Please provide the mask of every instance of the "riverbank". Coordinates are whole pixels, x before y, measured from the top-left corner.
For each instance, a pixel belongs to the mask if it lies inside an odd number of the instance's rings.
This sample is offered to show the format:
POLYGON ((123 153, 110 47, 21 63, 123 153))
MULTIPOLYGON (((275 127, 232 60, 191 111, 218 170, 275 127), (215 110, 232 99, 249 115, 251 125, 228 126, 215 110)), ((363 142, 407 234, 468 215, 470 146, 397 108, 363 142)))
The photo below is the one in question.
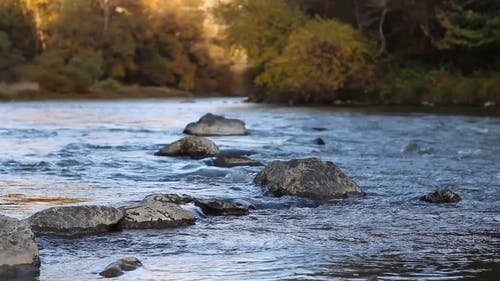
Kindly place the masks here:
POLYGON ((55 100, 103 100, 126 99, 169 98, 191 98, 196 96, 193 93, 176 89, 164 87, 142 86, 132 85, 120 86, 120 89, 116 91, 91 90, 85 93, 66 93, 52 92, 40 89, 33 83, 17 83, 19 84, 7 85, 0 85, 0 101, 32 101, 55 100))

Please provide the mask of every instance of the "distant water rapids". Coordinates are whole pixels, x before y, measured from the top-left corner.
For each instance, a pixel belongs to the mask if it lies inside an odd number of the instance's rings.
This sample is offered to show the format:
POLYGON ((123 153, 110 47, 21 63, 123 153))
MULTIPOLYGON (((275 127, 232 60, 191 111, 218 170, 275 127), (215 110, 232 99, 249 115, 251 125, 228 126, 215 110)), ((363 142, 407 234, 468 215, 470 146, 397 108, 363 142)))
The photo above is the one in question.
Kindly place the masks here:
POLYGON ((498 112, 484 116, 455 114, 415 113, 410 109, 390 114, 380 109, 342 108, 284 107, 243 103, 240 99, 199 99, 195 100, 151 100, 0 103, 0 213, 23 218, 50 206, 69 204, 104 204, 119 206, 139 201, 147 195, 158 192, 186 194, 198 197, 231 199, 255 206, 248 217, 201 217, 194 226, 170 230, 149 230, 127 231, 75 239, 43 237, 38 239, 42 262, 39 280, 95 280, 106 264, 126 256, 135 256, 144 262, 144 268, 124 275, 118 280, 363 280, 376 277, 380 280, 498 280, 500 273, 500 121, 498 112), (254 151, 252 158, 267 163, 276 159, 315 157, 335 162, 367 192, 366 197, 319 205, 292 197, 278 198, 264 197, 252 181, 260 167, 217 168, 208 166, 204 160, 158 157, 153 155, 161 146, 181 138, 184 126, 208 112, 244 120, 251 134, 246 136, 212 137, 222 149, 241 149, 254 151), (432 205, 415 199, 442 185, 450 185, 464 200, 455 205, 432 205), (326 142, 325 146, 314 145, 314 140, 320 137, 326 142))

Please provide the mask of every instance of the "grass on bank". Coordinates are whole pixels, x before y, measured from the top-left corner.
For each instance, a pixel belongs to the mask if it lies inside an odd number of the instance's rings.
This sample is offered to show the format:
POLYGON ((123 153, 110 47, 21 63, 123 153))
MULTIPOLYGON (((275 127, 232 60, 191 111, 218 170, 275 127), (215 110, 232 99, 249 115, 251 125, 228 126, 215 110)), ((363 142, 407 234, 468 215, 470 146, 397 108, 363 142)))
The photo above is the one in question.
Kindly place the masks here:
POLYGON ((123 85, 110 81, 105 80, 98 83, 88 91, 83 93, 76 93, 72 92, 66 93, 45 90, 40 88, 37 83, 29 82, 23 82, 8 84, 4 83, 0 84, 0 101, 18 101, 41 100, 76 100, 99 99, 131 99, 154 98, 189 98, 194 96, 191 92, 164 87, 141 86, 133 85, 123 85))

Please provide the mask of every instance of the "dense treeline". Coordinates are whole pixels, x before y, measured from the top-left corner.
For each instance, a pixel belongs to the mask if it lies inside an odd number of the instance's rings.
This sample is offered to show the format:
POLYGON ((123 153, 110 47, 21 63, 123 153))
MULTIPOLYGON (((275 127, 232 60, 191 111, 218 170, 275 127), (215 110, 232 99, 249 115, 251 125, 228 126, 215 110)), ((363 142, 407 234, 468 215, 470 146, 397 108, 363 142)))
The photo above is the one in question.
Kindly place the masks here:
POLYGON ((220 5, 215 11, 219 20, 227 26, 224 35, 224 43, 229 47, 245 50, 253 67, 247 75, 254 85, 254 99, 261 100, 300 102, 331 102, 335 100, 349 100, 394 103, 480 104, 490 101, 500 103, 500 56, 500 2, 496 0, 425 0, 419 1, 403 0, 236 0, 220 5))
POLYGON ((203 32, 204 11, 200 7, 202 1, 192 0, 0 0, 0 81, 11 82, 25 80, 35 80, 43 90, 63 92, 85 92, 92 88, 101 88, 107 90, 118 90, 120 83, 157 86, 167 86, 189 91, 208 92, 225 90, 221 82, 227 82, 229 73, 228 65, 213 61, 208 53, 206 41, 203 32))
MULTIPOLYGON (((500 103, 500 1, 493 0, 224 0, 212 11, 218 21, 225 27, 218 42, 223 46, 244 53, 250 66, 244 75, 251 95, 257 100, 302 103, 344 101, 398 103, 469 104, 500 103)), ((32 81, 46 92, 81 93, 92 91, 120 92, 123 85, 135 85, 168 87, 199 93, 234 93, 235 75, 228 60, 223 55, 216 58, 210 55, 209 44, 213 43, 205 34, 204 23, 207 13, 203 6, 207 0, 0 0, 0 83, 32 81)))

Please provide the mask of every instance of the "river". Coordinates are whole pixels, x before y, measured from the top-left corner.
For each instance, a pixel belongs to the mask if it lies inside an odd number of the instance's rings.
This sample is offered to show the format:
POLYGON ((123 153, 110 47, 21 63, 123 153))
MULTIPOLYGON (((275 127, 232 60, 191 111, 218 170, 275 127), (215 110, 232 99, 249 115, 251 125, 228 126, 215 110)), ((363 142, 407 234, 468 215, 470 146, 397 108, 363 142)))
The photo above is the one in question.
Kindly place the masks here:
POLYGON ((494 280, 500 276, 500 117, 499 113, 474 115, 451 112, 422 112, 406 109, 391 113, 381 109, 310 107, 291 107, 245 103, 240 99, 211 98, 190 100, 175 99, 159 100, 36 102, 0 103, 0 213, 22 219, 42 209, 61 204, 102 204, 120 206, 137 202, 152 193, 179 193, 197 197, 230 199, 256 206, 247 217, 200 217, 195 225, 178 229, 125 231, 73 239, 37 237, 42 263, 39 280, 95 280, 99 271, 112 261, 127 256, 137 256, 145 267, 122 276, 119 280, 363 280, 377 276, 379 280, 453 280, 457 279, 494 280), (241 149, 254 151, 252 158, 267 163, 277 159, 316 157, 335 162, 362 187, 368 196, 318 205, 291 197, 277 198, 265 197, 251 181, 261 167, 216 168, 207 165, 207 161, 153 156, 154 152, 164 145, 181 138, 184 126, 208 112, 244 120, 250 133, 245 136, 210 137, 223 149, 241 149), (417 198, 445 184, 464 197, 460 203, 443 205, 420 202, 417 198), (314 138, 324 138, 325 146, 314 145, 314 138))

